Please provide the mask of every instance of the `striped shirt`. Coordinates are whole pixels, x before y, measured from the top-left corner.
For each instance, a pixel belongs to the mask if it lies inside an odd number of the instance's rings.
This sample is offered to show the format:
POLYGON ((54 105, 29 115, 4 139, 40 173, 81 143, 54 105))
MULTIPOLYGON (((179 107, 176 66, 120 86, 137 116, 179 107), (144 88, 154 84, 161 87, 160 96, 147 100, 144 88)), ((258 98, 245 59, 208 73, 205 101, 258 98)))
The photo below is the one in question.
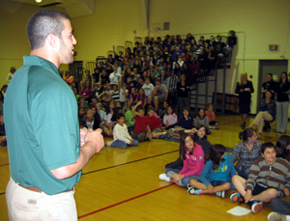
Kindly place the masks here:
POLYGON ((236 166, 237 168, 241 167, 250 168, 254 161, 260 157, 261 157, 261 148, 262 142, 258 141, 255 142, 251 151, 249 150, 244 141, 238 143, 235 148, 232 155, 234 158, 234 163, 239 157, 239 160, 236 166))
POLYGON ((256 184, 258 184, 263 187, 267 188, 268 187, 272 187, 276 189, 281 192, 284 192, 284 187, 288 188, 289 192, 290 190, 290 164, 285 159, 281 158, 276 158, 276 161, 272 164, 268 164, 264 158, 260 156, 253 164, 250 168, 248 178, 245 185, 247 190, 249 190, 247 189, 253 190, 256 184))
POLYGON ((119 101, 120 95, 118 90, 116 91, 112 94, 112 99, 116 100, 114 101, 119 101))

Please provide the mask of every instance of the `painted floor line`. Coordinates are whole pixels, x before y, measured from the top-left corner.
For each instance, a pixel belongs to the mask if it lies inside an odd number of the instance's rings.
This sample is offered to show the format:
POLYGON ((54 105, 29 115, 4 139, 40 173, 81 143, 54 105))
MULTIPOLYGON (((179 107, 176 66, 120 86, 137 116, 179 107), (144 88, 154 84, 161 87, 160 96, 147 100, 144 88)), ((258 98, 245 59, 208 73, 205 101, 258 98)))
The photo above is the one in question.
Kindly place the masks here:
POLYGON ((155 192, 171 186, 175 184, 172 183, 168 185, 162 187, 145 193, 128 199, 111 205, 94 211, 80 216, 79 215, 78 219, 81 219, 94 214, 100 212, 114 207, 120 205, 124 203, 126 203, 139 198, 155 192))
POLYGON ((88 174, 97 172, 113 168, 120 166, 121 166, 133 163, 144 160, 160 156, 176 152, 180 151, 178 150, 180 149, 168 152, 155 155, 148 157, 142 158, 137 160, 131 161, 125 163, 112 166, 104 168, 97 170, 92 171, 84 173, 82 173, 82 175, 86 175, 88 174))
POLYGON ((4 164, 0 165, 0 167, 3 166, 11 165, 8 163, 6 164, 4 164))

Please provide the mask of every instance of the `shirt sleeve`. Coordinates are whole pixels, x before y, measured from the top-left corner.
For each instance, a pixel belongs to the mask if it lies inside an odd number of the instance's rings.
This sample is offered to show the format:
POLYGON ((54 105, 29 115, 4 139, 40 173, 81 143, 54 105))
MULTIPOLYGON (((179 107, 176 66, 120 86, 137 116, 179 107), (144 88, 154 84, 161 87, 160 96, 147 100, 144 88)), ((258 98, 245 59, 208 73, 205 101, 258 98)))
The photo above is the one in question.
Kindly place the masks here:
POLYGON ((208 161, 207 162, 201 174, 199 180, 200 178, 201 183, 202 182, 207 186, 209 186, 211 184, 207 179, 208 174, 209 174, 212 169, 212 161, 210 160, 208 161))
POLYGON ((46 163, 49 170, 56 169, 76 162, 79 155, 79 130, 77 117, 77 106, 76 101, 68 85, 50 85, 51 88, 44 88, 32 99, 31 114, 35 132, 35 136, 42 152, 43 158, 46 163), (75 129, 78 128, 78 131, 75 129))
POLYGON ((236 145, 234 149, 232 154, 233 158, 233 162, 235 162, 238 158, 240 154, 240 150, 241 148, 240 143, 236 145))

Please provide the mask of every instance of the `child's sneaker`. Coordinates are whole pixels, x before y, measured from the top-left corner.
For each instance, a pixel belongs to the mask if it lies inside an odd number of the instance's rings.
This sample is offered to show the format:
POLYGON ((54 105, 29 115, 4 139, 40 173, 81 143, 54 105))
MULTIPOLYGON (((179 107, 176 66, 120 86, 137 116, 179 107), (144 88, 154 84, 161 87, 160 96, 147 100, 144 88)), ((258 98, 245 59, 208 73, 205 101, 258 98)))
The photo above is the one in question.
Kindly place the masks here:
POLYGON ((269 214, 267 218, 269 221, 286 221, 286 215, 280 214, 276 212, 273 212, 269 213, 269 214))
POLYGON ((253 213, 258 213, 263 207, 263 202, 254 200, 250 201, 249 200, 248 204, 250 207, 253 213))
POLYGON ((159 179, 165 181, 166 182, 170 182, 170 177, 167 177, 165 173, 164 174, 160 174, 159 177, 159 179))
POLYGON ((194 189, 194 187, 190 187, 187 191, 188 191, 188 193, 196 195, 201 195, 202 194, 202 190, 200 189, 194 189))
POLYGON ((106 141, 106 146, 111 146, 111 144, 115 141, 108 141, 107 143, 106 141))
POLYGON ((174 128, 170 128, 169 130, 169 134, 171 138, 174 134, 174 128))
POLYGON ((224 199, 225 197, 225 191, 219 191, 221 192, 216 192, 216 194, 219 198, 220 197, 224 199))
POLYGON ((243 203, 244 201, 244 200, 243 196, 239 193, 235 193, 231 195, 230 198, 233 202, 239 203, 243 203))

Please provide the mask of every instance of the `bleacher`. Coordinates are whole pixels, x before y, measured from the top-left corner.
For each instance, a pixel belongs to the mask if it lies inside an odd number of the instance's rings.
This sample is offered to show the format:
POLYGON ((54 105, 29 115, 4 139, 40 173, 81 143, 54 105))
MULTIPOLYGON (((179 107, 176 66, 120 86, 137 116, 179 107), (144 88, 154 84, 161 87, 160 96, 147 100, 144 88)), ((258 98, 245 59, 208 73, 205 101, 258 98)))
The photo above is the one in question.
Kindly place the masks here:
MULTIPOLYGON (((150 55, 150 64, 156 65, 153 61, 154 54, 157 54, 159 61, 160 59, 160 51, 163 51, 164 57, 163 55, 164 60, 170 55, 170 49, 167 55, 165 52, 165 47, 180 46, 180 51, 172 51, 172 55, 170 61, 172 65, 178 63, 178 57, 183 51, 186 57, 182 57, 183 64, 179 71, 176 71, 174 66, 172 69, 177 78, 171 77, 167 87, 171 89, 169 95, 170 99, 176 97, 177 93, 176 85, 179 77, 182 73, 186 74, 188 83, 189 82, 191 91, 196 91, 199 85, 207 82, 210 76, 216 76, 219 69, 224 69, 225 72, 231 62, 232 56, 232 50, 236 42, 235 32, 231 31, 231 37, 221 36, 211 36, 211 39, 205 39, 201 42, 189 34, 186 36, 179 36, 182 38, 178 41, 176 39, 180 37, 171 36, 152 38, 147 38, 135 37, 133 42, 131 41, 125 41, 123 46, 121 45, 114 48, 114 51, 108 49, 107 56, 96 56, 96 62, 87 62, 84 69, 79 67, 75 72, 76 80, 81 81, 83 73, 87 70, 89 70, 91 74, 94 73, 100 62, 107 63, 107 59, 111 54, 114 59, 121 51, 123 54, 123 63, 121 61, 122 71, 126 64, 130 64, 132 69, 136 59, 140 59, 142 66, 142 72, 138 74, 142 77, 144 71, 149 71, 146 65, 142 64, 140 52, 143 52, 144 60, 146 55, 150 55), (139 58, 136 58, 135 53, 137 50, 139 58), (132 65, 127 61, 132 60, 132 65), (220 38, 220 42, 217 42, 217 38, 220 38), (194 41, 197 44, 193 44, 194 41), (190 45, 190 51, 188 49, 190 45)), ((190 96, 195 99, 191 106, 198 106, 198 93, 190 93, 190 96)), ((171 75, 170 71, 167 71, 164 65, 160 69, 165 69, 167 77, 171 75)), ((172 99, 170 105, 174 106, 177 103, 172 99)))

